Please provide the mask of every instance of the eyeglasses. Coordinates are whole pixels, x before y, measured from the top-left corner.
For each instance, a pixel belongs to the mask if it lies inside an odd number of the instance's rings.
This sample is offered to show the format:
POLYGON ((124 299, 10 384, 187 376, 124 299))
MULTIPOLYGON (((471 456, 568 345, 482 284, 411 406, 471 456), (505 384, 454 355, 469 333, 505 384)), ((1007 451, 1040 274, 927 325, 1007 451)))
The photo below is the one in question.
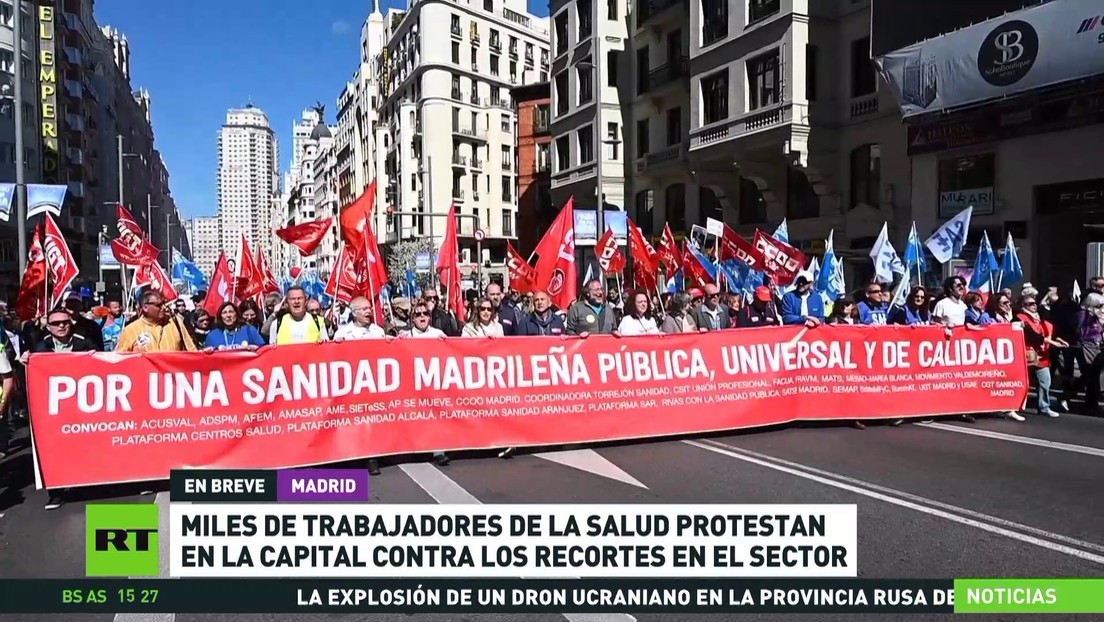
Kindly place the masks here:
POLYGON ((60 327, 72 325, 70 320, 60 320, 58 321, 54 321, 48 322, 48 325, 54 327, 60 327))
POLYGON ((430 314, 426 311, 417 311, 413 313, 413 317, 429 317, 430 314))
POLYGON ((716 293, 711 293, 713 294, 709 294, 705 297, 712 299, 721 297, 720 296, 720 295, 716 293))

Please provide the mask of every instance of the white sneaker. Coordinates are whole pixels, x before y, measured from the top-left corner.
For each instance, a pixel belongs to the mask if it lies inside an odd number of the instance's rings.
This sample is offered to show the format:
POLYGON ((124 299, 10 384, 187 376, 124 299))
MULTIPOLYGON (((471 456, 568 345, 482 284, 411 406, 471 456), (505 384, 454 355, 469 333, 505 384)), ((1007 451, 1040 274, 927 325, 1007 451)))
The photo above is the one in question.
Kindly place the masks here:
POLYGON ((1025 421, 1025 417, 1014 411, 1010 411, 1006 413, 1006 417, 1013 420, 1020 422, 1025 421))
POLYGON ((1045 411, 1038 413, 1042 416, 1046 416, 1052 418, 1057 418, 1059 417, 1059 413, 1052 411, 1045 411))

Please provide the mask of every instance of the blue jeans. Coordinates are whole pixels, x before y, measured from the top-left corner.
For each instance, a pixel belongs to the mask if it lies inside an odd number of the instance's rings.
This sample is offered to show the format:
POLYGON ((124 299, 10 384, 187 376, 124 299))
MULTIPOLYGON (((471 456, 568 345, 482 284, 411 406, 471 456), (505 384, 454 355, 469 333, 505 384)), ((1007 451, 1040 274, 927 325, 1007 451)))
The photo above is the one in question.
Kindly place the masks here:
POLYGON ((1037 394, 1037 413, 1043 415, 1050 413, 1051 401, 1051 375, 1049 367, 1036 367, 1034 371, 1037 394))

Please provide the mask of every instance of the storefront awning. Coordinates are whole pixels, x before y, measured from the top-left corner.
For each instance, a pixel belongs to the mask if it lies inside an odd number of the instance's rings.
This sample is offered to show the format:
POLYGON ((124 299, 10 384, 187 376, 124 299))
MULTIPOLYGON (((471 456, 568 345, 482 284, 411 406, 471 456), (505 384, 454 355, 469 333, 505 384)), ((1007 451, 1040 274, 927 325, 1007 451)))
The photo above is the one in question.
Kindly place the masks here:
POLYGON ((894 92, 906 118, 925 114, 945 112, 1097 75, 1104 73, 1104 11, 1099 0, 1063 0, 1015 12, 889 53, 875 60, 880 72, 894 92))

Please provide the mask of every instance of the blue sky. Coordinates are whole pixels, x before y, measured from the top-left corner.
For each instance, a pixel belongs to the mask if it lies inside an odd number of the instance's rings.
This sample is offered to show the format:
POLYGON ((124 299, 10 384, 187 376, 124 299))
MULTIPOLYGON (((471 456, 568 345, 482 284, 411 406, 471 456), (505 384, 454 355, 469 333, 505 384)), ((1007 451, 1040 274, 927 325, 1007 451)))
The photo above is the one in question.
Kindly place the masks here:
MULTIPOLYGON (((278 0, 99 0, 95 5, 97 23, 116 27, 127 36, 131 49, 132 87, 144 87, 151 93, 153 125, 157 144, 171 173, 171 187, 176 203, 186 217, 216 213, 217 134, 228 109, 251 102, 266 112, 280 139, 282 171, 290 159, 291 127, 303 109, 321 100, 327 107, 328 122, 333 123, 337 97, 357 64, 360 26, 373 6, 369 0, 318 0, 314 2, 278 0)), ((530 1, 530 10, 540 15, 547 15, 547 1, 530 1)), ((382 1, 380 10, 405 3, 395 0, 382 1)))

